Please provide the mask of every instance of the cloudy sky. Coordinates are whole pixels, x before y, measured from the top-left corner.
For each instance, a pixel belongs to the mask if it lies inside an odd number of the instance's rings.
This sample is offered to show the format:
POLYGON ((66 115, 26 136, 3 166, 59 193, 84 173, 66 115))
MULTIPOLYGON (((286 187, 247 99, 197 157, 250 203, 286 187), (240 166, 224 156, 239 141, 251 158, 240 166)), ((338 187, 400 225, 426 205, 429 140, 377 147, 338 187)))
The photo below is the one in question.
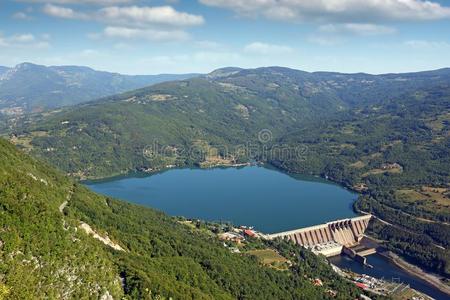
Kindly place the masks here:
POLYGON ((414 71, 450 67, 450 1, 435 0, 254 0, 33 0, 0 0, 0 65, 11 66, 25 61, 47 65, 86 65, 96 69, 131 74, 206 72, 223 66, 255 67, 276 65, 311 71, 331 71, 380 73, 414 71))

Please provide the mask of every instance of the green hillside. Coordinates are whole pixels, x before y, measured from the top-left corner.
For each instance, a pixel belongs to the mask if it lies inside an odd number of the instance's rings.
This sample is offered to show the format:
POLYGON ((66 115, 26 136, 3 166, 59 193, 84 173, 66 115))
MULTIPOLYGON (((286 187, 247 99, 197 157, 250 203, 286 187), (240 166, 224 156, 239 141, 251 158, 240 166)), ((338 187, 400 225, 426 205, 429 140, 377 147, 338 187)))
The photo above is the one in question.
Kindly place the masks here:
POLYGON ((278 250, 294 263, 287 271, 280 271, 260 265, 254 257, 240 254, 233 254, 208 232, 184 225, 160 212, 96 195, 48 166, 18 151, 5 140, 0 141, 0 299, 73 299, 100 298, 129 299, 259 299, 325 299, 329 296, 327 289, 338 290, 338 299, 356 298, 358 291, 332 271, 323 258, 318 257, 307 251, 283 242, 278 242, 265 246, 278 250), (314 287, 310 278, 322 278, 324 287, 314 287), (86 234, 85 228, 90 228, 98 237, 86 234))
MULTIPOLYGON (((150 161, 143 156, 144 149, 157 143, 163 146, 172 146, 179 149, 191 149, 200 143, 223 147, 234 155, 231 147, 257 141, 258 133, 265 128, 271 131, 274 143, 285 136, 291 135, 301 142, 304 135, 301 130, 307 133, 324 124, 345 118, 351 128, 351 119, 373 117, 376 124, 385 110, 384 118, 409 112, 396 101, 407 104, 409 109, 415 109, 413 103, 422 99, 441 100, 437 109, 424 117, 430 122, 440 114, 441 130, 447 130, 448 117, 445 113, 448 107, 442 97, 448 96, 448 90, 441 88, 450 85, 450 71, 445 70, 430 72, 377 76, 362 74, 310 73, 282 68, 263 68, 252 70, 242 70, 230 73, 217 71, 207 76, 178 82, 168 82, 41 116, 37 115, 30 121, 25 121, 25 126, 12 129, 22 140, 22 144, 34 154, 48 160, 66 172, 88 178, 107 177, 145 167, 161 167, 167 164, 190 165, 203 159, 178 152, 172 160, 160 158, 150 161)), ((390 132, 385 130, 376 133, 389 138, 390 132)))
POLYGON ((375 225, 371 234, 384 241, 386 246, 411 262, 448 277, 450 273, 449 233, 450 209, 450 69, 425 72, 381 75, 326 73, 310 73, 284 68, 274 67, 247 70, 231 68, 218 70, 206 76, 177 82, 164 83, 56 112, 32 116, 11 131, 11 140, 26 151, 49 162, 74 177, 83 178, 107 177, 139 170, 157 170, 173 164, 180 167, 195 165, 204 166, 225 165, 256 160, 293 172, 320 175, 361 193, 355 207, 360 210, 372 212, 381 219, 388 220, 397 226, 375 225), (295 154, 270 150, 280 148, 294 150, 295 154), (268 133, 267 140, 258 135, 262 132, 268 133))
MULTIPOLYGON (((150 162, 143 157, 142 153, 144 148, 155 143, 187 148, 192 147, 195 141, 203 141, 213 145, 236 145, 257 140, 257 132, 264 128, 278 135, 297 124, 305 124, 315 118, 327 115, 339 109, 339 104, 334 104, 332 109, 328 104, 311 102, 306 98, 297 99, 285 94, 264 96, 262 92, 202 79, 193 79, 188 81, 167 83, 124 94, 101 101, 63 111, 34 124, 25 130, 36 132, 31 143, 35 149, 51 149, 42 156, 57 163, 60 168, 71 173, 80 173, 86 177, 108 176, 140 167, 155 167, 155 162, 150 162)), ((191 163, 190 158, 179 155, 177 164, 186 165, 191 163)))

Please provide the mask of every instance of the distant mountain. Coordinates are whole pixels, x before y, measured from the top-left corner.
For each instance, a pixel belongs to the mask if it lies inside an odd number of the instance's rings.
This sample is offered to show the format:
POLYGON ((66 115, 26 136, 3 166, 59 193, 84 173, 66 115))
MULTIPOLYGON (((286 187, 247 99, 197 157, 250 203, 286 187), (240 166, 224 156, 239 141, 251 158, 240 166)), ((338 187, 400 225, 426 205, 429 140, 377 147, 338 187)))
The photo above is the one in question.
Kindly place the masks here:
POLYGON ((1 75, 9 70, 10 68, 2 66, 0 66, 0 75, 1 75))
POLYGON ((77 104, 103 97, 147 86, 165 81, 180 80, 197 76, 197 74, 180 74, 140 75, 134 76, 98 71, 87 67, 71 66, 53 66, 49 67, 27 63, 23 63, 12 68, 0 67, 0 108, 5 113, 17 113, 35 111, 77 104))
POLYGON ((206 75, 209 78, 217 78, 226 77, 235 74, 239 72, 244 69, 234 67, 227 67, 223 68, 217 69, 206 75))

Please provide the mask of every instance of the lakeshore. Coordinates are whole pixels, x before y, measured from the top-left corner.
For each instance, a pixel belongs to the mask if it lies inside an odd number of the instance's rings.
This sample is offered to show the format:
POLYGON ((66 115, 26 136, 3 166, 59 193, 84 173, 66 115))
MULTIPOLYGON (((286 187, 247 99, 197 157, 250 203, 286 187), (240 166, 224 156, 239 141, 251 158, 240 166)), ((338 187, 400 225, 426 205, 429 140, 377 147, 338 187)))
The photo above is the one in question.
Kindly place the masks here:
MULTIPOLYGON (((86 183, 96 191, 111 196, 133 202, 158 208, 174 216, 181 216, 212 221, 229 222, 233 224, 252 224, 259 232, 270 233, 291 230, 327 222, 331 220, 356 216, 351 206, 357 195, 344 188, 321 178, 288 174, 271 168, 266 168, 259 166, 240 166, 233 168, 183 169, 171 168, 162 172, 151 174, 138 174, 138 176, 126 176, 86 183)), ((423 275, 409 270, 411 275, 418 277, 423 275)), ((433 286, 438 289, 438 285, 434 282, 433 286)), ((397 265, 402 268, 406 266, 397 265)))
POLYGON ((292 176, 274 169, 257 166, 246 166, 237 168, 185 169, 173 169, 151 175, 127 176, 102 181, 86 182, 87 186, 98 193, 135 203, 159 209, 173 216, 180 216, 210 221, 229 222, 236 224, 250 224, 260 231, 267 233, 279 232, 324 223, 330 220, 349 218, 357 215, 353 210, 352 206, 357 197, 356 194, 331 182, 316 177, 306 176, 292 176))

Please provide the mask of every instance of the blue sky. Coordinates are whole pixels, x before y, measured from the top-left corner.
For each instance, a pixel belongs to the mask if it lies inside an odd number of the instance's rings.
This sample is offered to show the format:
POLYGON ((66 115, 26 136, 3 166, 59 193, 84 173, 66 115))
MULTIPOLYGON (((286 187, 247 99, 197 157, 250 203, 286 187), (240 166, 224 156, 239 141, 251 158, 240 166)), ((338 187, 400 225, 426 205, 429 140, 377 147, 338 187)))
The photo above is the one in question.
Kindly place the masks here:
POLYGON ((392 0, 160 0, 0 0, 0 65, 11 66, 25 61, 47 65, 85 65, 96 69, 131 74, 206 72, 225 66, 237 66, 247 68, 276 65, 311 71, 365 72, 372 73, 405 72, 450 67, 450 1, 392 0))

